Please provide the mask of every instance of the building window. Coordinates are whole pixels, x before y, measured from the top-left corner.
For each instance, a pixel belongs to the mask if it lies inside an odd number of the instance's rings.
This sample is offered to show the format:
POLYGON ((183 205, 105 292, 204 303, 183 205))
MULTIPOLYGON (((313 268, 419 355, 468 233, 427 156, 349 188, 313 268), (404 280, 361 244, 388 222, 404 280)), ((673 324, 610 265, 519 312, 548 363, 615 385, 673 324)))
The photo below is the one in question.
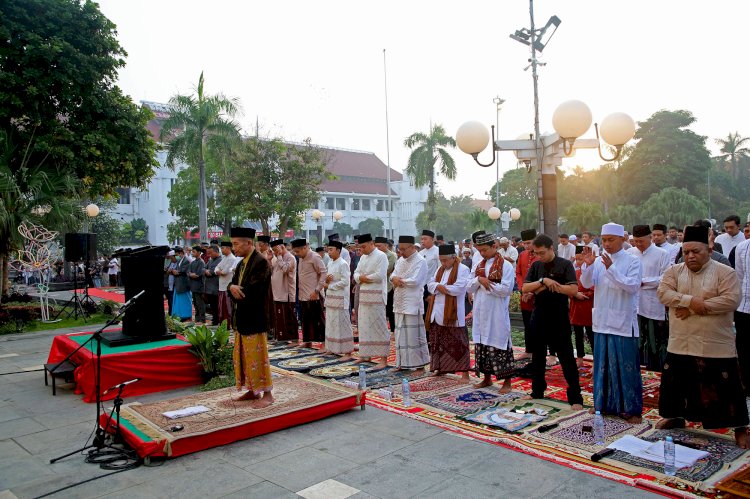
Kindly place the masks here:
POLYGON ((346 208, 346 202, 345 198, 336 198, 336 209, 339 210, 345 210, 346 208))
POLYGON ((388 207, 389 207, 389 202, 388 200, 378 199, 376 202, 376 211, 390 211, 388 207))
POLYGON ((370 199, 363 199, 361 200, 362 204, 362 210, 365 211, 370 211, 371 207, 370 199))
POLYGON ((129 204, 131 203, 130 196, 130 188, 117 188, 116 190, 119 196, 118 203, 119 204, 129 204))
POLYGON ((353 198, 352 201, 352 205, 351 209, 357 211, 361 209, 360 206, 360 199, 356 198, 353 198))
POLYGON ((333 210, 335 206, 335 204, 336 198, 328 197, 326 200, 326 209, 333 210))

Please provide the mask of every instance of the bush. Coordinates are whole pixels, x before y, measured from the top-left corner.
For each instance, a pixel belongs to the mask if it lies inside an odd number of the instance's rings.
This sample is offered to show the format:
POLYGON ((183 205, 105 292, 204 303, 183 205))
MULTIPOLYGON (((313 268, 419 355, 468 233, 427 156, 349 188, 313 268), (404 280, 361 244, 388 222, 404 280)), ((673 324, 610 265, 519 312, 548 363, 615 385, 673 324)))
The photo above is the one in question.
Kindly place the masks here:
POLYGON ((191 345, 190 351, 197 356, 202 367, 205 373, 209 375, 218 375, 217 366, 224 359, 225 351, 229 341, 229 331, 225 320, 223 323, 214 330, 204 325, 187 327, 184 334, 185 338, 191 345))
POLYGON ((112 300, 102 300, 98 305, 100 311, 105 315, 111 318, 115 316, 120 307, 120 304, 112 300))

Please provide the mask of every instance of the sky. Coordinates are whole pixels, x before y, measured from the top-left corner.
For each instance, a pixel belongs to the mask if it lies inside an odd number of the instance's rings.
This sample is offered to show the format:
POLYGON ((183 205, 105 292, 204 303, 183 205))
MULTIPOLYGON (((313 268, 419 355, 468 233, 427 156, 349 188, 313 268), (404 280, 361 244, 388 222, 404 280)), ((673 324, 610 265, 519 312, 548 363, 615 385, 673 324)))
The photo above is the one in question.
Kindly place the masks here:
MULTIPOLYGON (((310 137, 315 144, 374 152, 380 159, 403 172, 410 152, 402 143, 413 132, 428 132, 430 124, 442 124, 451 137, 465 121, 478 120, 489 126, 499 120, 498 138, 508 140, 533 131, 533 90, 528 47, 508 38, 516 30, 530 25, 528 0, 465 1, 282 1, 106 0, 99 2, 102 12, 117 25, 118 39, 128 54, 126 67, 120 71, 118 85, 137 102, 143 100, 166 102, 176 93, 192 93, 201 71, 205 72, 205 91, 239 98, 244 112, 239 121, 245 133, 254 133, 257 120, 261 135, 279 136, 297 142, 310 137), (388 135, 386 129, 384 66, 387 70, 388 135), (494 97, 506 100, 498 117, 494 97)), ((708 137, 707 145, 713 154, 719 152, 714 140, 737 130, 741 135, 750 135, 747 83, 750 70, 745 57, 750 3, 744 0, 704 2, 680 0, 557 0, 535 0, 534 7, 537 27, 555 14, 563 21, 541 55, 539 73, 540 127, 542 134, 552 133, 551 116, 558 104, 574 98, 588 103, 596 122, 612 112, 626 112, 639 122, 659 110, 688 109, 698 119, 691 129, 708 137)), ((453 181, 439 177, 438 188, 448 196, 464 194, 483 200, 496 180, 496 167, 479 168, 468 155, 454 149, 458 177, 453 181)), ((582 151, 564 161, 563 168, 596 168, 601 162, 594 151, 582 151)), ((513 153, 499 153, 499 175, 517 166, 513 153)), ((479 159, 490 160, 489 148, 479 159)), ((593 125, 585 137, 594 137, 593 125)))

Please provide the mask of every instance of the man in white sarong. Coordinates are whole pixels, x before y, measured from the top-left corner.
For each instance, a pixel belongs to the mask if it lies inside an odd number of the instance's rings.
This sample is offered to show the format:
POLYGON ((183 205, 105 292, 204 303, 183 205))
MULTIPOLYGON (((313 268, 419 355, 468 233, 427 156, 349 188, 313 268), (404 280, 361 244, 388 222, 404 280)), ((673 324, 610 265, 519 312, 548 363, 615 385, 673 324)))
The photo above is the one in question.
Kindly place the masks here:
POLYGON ((386 255, 375 247, 371 234, 358 235, 358 242, 362 254, 354 274, 354 281, 358 284, 359 292, 359 300, 357 318, 359 334, 359 358, 357 362, 363 362, 370 361, 373 356, 381 359, 376 367, 385 369, 390 349, 390 332, 387 326, 385 308, 387 301, 387 275, 388 261, 386 255))
POLYGON ((324 286, 326 293, 325 305, 326 309, 325 340, 325 350, 334 354, 343 355, 342 360, 349 360, 354 349, 353 335, 349 311, 350 289, 350 269, 348 264, 341 255, 343 244, 337 240, 331 240, 327 249, 330 260, 327 267, 327 275, 324 286))
POLYGON ((421 371, 430 360, 425 327, 423 316, 424 312, 423 293, 428 274, 426 260, 416 251, 414 236, 399 236, 399 247, 402 256, 398 260, 391 276, 391 281, 394 287, 394 309, 396 325, 395 335, 396 343, 396 369, 414 368, 421 371))
POLYGON ((512 265, 498 255, 494 243, 494 234, 484 234, 477 237, 476 245, 483 259, 473 267, 468 290, 474 294, 472 338, 475 344, 475 368, 477 376, 484 375, 484 379, 474 387, 479 388, 492 386, 491 376, 495 375, 498 380, 504 377, 504 383, 500 390, 501 394, 511 391, 511 379, 515 371, 514 358, 510 334, 509 297, 513 291, 515 276, 512 265))

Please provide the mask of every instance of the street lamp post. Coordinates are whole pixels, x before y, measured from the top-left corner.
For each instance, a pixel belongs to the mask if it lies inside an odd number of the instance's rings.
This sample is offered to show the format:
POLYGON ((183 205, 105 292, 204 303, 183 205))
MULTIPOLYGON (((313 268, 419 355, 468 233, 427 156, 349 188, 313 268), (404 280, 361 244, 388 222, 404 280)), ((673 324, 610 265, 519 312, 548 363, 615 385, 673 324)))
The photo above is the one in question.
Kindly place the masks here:
POLYGON ((317 236, 318 244, 321 244, 322 238, 322 221, 326 214, 316 208, 311 214, 311 218, 316 222, 317 228, 317 236))
POLYGON ((84 219, 83 228, 83 233, 89 233, 89 218, 93 219, 95 217, 100 213, 100 208, 96 204, 90 203, 84 209, 86 216, 84 219))
MULTIPOLYGON (((492 100, 496 105, 496 128, 499 134, 499 115, 502 105, 505 101, 499 97, 499 95, 492 100)), ((500 202, 499 197, 499 161, 496 164, 496 175, 495 198, 495 206, 499 205, 500 202)))

